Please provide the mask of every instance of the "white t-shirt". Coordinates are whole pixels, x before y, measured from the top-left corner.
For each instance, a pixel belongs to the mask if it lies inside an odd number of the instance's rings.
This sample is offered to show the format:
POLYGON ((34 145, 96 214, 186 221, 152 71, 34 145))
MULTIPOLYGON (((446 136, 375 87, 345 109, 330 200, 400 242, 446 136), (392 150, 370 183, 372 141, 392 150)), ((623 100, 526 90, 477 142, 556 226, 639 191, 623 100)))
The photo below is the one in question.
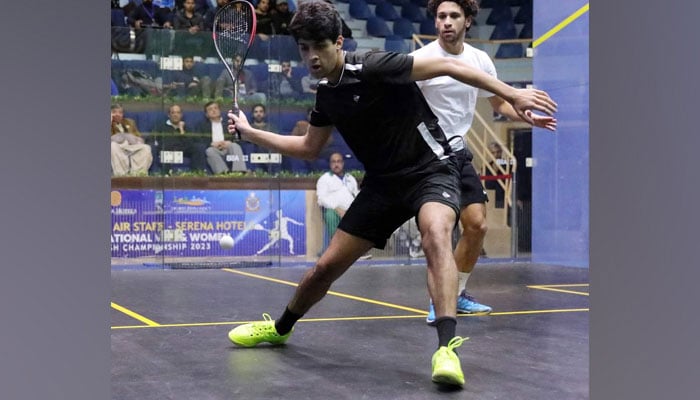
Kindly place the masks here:
POLYGON ((221 123, 217 122, 211 122, 212 132, 212 142, 217 142, 226 140, 225 139, 223 130, 223 126, 221 123))
MULTIPOLYGON (((462 83, 448 76, 442 76, 434 78, 416 82, 432 110, 438 118, 440 126, 449 139, 457 136, 462 137, 466 134, 472 123, 476 105, 477 97, 492 97, 493 93, 462 83)), ((458 59, 491 75, 497 77, 495 65, 486 52, 475 48, 465 42, 462 54, 454 55, 446 52, 436 40, 423 47, 418 49, 411 53, 414 57, 446 57, 458 59)), ((462 141, 450 141, 454 149, 458 150, 462 148, 462 141)))
POLYGON ((345 173, 342 178, 331 172, 326 172, 318 180, 316 186, 318 204, 325 208, 334 209, 339 207, 347 210, 350 206, 355 197, 359 191, 357 181, 352 175, 345 173))

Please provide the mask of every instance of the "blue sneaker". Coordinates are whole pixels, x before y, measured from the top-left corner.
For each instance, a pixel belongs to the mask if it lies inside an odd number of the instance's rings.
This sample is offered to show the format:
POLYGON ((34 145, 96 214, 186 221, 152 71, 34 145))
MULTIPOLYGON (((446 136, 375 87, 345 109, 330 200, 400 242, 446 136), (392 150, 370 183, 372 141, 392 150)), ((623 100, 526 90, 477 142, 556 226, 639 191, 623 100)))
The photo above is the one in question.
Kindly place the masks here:
POLYGON ((432 300, 430 300, 429 307, 428 315, 426 318, 426 323, 430 326, 435 326, 435 322, 436 318, 434 306, 432 300))
POLYGON ((468 294, 463 290, 458 297, 457 304, 457 312, 461 314, 466 314, 487 315, 492 311, 492 307, 482 304, 478 303, 473 297, 468 294))

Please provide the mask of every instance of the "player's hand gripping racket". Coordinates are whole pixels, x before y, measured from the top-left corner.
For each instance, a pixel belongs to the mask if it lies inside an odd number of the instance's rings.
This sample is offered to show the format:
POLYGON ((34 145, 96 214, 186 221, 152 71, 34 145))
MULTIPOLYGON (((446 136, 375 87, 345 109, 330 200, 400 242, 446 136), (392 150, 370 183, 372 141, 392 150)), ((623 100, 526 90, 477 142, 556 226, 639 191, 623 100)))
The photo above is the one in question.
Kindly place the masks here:
MULTIPOLYGON (((233 105, 232 110, 235 115, 239 115, 238 98, 238 77, 243 68, 248 52, 253 42, 256 31, 256 16, 254 7, 250 2, 243 0, 235 0, 228 3, 217 12, 214 18, 212 31, 214 45, 219 57, 230 75, 233 82, 233 105)), ((236 131, 233 134, 236 141, 240 140, 240 133, 236 131)))

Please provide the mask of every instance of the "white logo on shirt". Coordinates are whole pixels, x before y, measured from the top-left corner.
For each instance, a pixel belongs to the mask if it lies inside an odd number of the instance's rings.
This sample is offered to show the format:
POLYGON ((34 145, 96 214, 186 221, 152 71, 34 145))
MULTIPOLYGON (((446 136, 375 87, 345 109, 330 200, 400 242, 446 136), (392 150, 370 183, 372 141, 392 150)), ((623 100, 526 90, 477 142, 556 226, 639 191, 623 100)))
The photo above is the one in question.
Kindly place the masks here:
POLYGON ((358 101, 359 103, 360 96, 358 95, 353 95, 353 101, 357 103, 358 101))
POLYGON ((449 198, 451 197, 450 194, 446 193, 448 192, 443 192, 442 194, 444 198, 449 198))

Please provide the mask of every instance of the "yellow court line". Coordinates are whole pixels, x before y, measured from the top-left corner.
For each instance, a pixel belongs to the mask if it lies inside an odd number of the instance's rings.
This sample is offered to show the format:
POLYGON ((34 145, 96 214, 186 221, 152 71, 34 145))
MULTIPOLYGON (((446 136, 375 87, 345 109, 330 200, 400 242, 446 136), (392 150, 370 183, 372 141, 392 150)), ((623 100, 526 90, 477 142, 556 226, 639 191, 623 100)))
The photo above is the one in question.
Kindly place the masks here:
MULTIPOLYGON (((558 292, 572 294, 580 295, 585 296, 589 296, 589 293, 562 289, 554 288, 555 285, 529 285, 528 288, 543 290, 548 291, 558 292)), ((559 285, 562 286, 570 286, 568 285, 559 285)))
POLYGON ((587 283, 582 283, 580 284, 557 284, 537 285, 533 285, 531 286, 542 287, 553 287, 551 288, 560 287, 587 287, 591 285, 587 283))
POLYGON ((499 312, 493 312, 488 315, 490 316, 495 316, 518 315, 526 315, 539 314, 556 313, 579 312, 589 312, 589 308, 581 308, 577 309, 564 309, 542 310, 521 311, 499 312))
POLYGON ((561 22, 548 31, 543 35, 535 40, 532 44, 532 48, 535 48, 547 40, 552 36, 567 26, 586 12, 590 11, 589 10, 589 3, 586 3, 585 5, 576 11, 561 22))
MULTIPOLYGON (((333 291, 328 291, 327 294, 349 299, 383 306, 412 312, 419 313, 423 315, 427 315, 426 311, 384 302, 361 297, 355 296, 333 291)), ((297 283, 277 279, 255 274, 240 271, 227 268, 223 268, 222 270, 228 272, 240 274, 246 276, 270 281, 297 287, 297 283)))
MULTIPOLYGON (((391 316, 366 316, 344 317, 322 318, 309 318, 301 319, 297 322, 326 322, 349 321, 386 320, 424 318, 424 315, 395 315, 391 316)), ((148 326, 144 325, 120 326, 114 326, 110 328, 114 330, 125 329, 156 328, 183 327, 223 326, 221 325, 237 325, 249 323, 255 321, 223 321, 221 322, 191 323, 164 324, 148 326)), ((459 314, 458 317, 476 317, 497 316, 520 315, 548 314, 555 313, 588 312, 589 308, 578 308, 576 309, 561 309, 516 311, 494 312, 488 315, 477 315, 459 314)))
POLYGON ((113 302, 111 302, 111 307, 118 311, 119 311, 125 314, 146 324, 151 327, 157 327, 161 325, 143 316, 128 309, 113 302))

